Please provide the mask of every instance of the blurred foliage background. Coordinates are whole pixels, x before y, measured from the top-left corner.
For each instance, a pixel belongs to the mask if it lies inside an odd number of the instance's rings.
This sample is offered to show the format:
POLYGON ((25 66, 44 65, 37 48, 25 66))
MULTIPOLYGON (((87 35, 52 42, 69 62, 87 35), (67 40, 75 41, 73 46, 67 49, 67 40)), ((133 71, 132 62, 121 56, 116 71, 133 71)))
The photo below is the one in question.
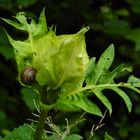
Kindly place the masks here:
MULTIPOLYGON (((44 6, 46 9, 46 15, 48 26, 55 25, 57 26, 57 35, 61 34, 74 33, 78 31, 82 26, 90 26, 90 31, 86 34, 87 50, 90 57, 94 56, 98 58, 103 51, 112 43, 115 45, 116 56, 114 64, 114 67, 122 63, 126 63, 132 65, 134 69, 133 72, 134 75, 140 78, 140 59, 139 61, 140 53, 140 19, 139 21, 140 13, 140 0, 70 0, 9 0, 0 0, 0 17, 8 18, 10 19, 17 13, 21 11, 26 12, 28 16, 30 16, 37 19, 44 6)), ((27 35, 20 32, 5 23, 1 19, 0 24, 0 135, 3 136, 8 134, 10 130, 13 130, 13 128, 23 124, 24 122, 28 122, 27 119, 33 117, 31 113, 35 108, 31 99, 36 98, 32 92, 34 92, 30 89, 24 88, 20 86, 17 80, 17 70, 13 52, 12 48, 5 34, 4 29, 15 38, 20 39, 25 39, 27 35)), ((104 132, 108 132, 111 136, 118 140, 140 140, 140 96, 128 90, 127 92, 131 98, 133 105, 133 111, 129 114, 124 104, 120 98, 114 94, 107 94, 108 98, 111 100, 113 107, 113 113, 110 118, 107 114, 103 122, 106 125, 98 130, 95 135, 95 139, 98 140, 103 139, 104 132)), ((86 138, 91 129, 92 125, 97 123, 101 118, 87 114, 89 115, 86 115, 87 121, 81 125, 78 131, 80 134, 86 138)), ((65 116, 70 116, 69 119, 74 119, 81 114, 53 113, 52 116, 54 116, 55 120, 61 122, 60 125, 62 125, 65 116)), ((117 78, 121 81, 126 80, 127 75, 123 75, 117 78)), ((94 101, 102 105, 96 98, 94 101)))

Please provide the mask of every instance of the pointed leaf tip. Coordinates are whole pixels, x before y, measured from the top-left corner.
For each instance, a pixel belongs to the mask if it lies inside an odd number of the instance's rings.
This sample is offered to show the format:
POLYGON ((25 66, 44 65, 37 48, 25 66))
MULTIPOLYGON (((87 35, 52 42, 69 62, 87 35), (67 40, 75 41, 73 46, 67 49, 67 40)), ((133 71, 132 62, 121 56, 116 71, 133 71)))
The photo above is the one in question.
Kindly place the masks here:
POLYGON ((87 27, 82 28, 78 33, 79 34, 84 34, 90 29, 88 25, 87 27))
POLYGON ((122 90, 119 88, 113 87, 109 87, 109 89, 114 90, 124 101, 127 107, 129 113, 130 113, 132 108, 132 104, 130 99, 128 95, 122 90))
POLYGON ((110 44, 108 48, 106 49, 110 49, 114 54, 115 47, 114 49, 114 44, 110 44))

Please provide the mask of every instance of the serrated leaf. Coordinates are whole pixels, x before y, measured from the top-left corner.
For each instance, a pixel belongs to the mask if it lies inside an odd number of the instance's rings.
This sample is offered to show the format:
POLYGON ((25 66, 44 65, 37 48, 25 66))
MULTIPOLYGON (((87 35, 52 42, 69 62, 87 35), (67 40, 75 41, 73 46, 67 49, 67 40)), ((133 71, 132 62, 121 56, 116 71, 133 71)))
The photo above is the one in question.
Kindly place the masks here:
POLYGON ((131 112, 132 106, 131 100, 130 99, 126 93, 122 90, 116 87, 110 87, 108 88, 116 92, 124 101, 126 105, 129 112, 131 112))
POLYGON ((32 18, 31 20, 31 22, 29 25, 28 23, 25 16, 25 13, 21 12, 17 14, 15 18, 20 22, 18 22, 6 19, 3 19, 4 21, 18 29, 23 30, 28 32, 29 36, 27 40, 23 41, 17 41, 13 40, 7 33, 8 38, 10 42, 14 48, 14 51, 16 59, 18 66, 19 80, 21 83, 22 85, 21 79, 21 75, 23 71, 26 67, 33 67, 33 58, 35 51, 34 53, 33 43, 33 39, 39 38, 40 37, 46 34, 47 31, 46 22, 44 10, 43 10, 41 14, 39 19, 39 23, 37 25, 32 18))
POLYGON ((128 80, 127 83, 129 83, 133 85, 135 87, 140 87, 140 78, 137 78, 132 75, 131 75, 128 80))
POLYGON ((3 138, 3 140, 34 140, 34 135, 33 137, 34 133, 35 132, 31 129, 32 128, 28 126, 30 125, 25 124, 22 126, 20 126, 12 131, 10 134, 3 138))
POLYGON ((111 65, 114 59, 114 45, 110 45, 101 56, 95 68, 94 73, 95 77, 93 79, 93 83, 96 84, 101 76, 102 75, 107 72, 111 65))
POLYGON ((18 21, 15 21, 3 18, 2 19, 9 24, 18 29, 26 31, 29 33, 29 39, 31 42, 32 38, 40 37, 46 34, 48 30, 47 31, 47 26, 45 16, 45 10, 44 8, 40 15, 39 19, 39 23, 37 25, 33 19, 31 19, 31 23, 29 24, 27 21, 27 19, 24 12, 17 13, 15 19, 18 21))
POLYGON ((64 104, 65 106, 66 108, 66 106, 70 107, 74 110, 79 108, 85 111, 86 112, 90 113, 95 115, 102 116, 102 114, 99 108, 96 104, 92 102, 88 99, 85 97, 81 96, 77 94, 78 95, 69 96, 65 99, 63 99, 59 100, 58 105, 59 107, 59 104, 64 104))
POLYGON ((39 19, 39 23, 37 24, 34 23, 34 20, 32 20, 31 24, 33 25, 37 25, 33 28, 35 29, 35 32, 33 32, 33 36, 37 38, 38 37, 40 37, 44 35, 48 32, 46 19, 45 16, 45 8, 44 8, 40 15, 39 19))
POLYGON ((107 108, 109 110, 110 116, 112 113, 112 106, 110 102, 105 95, 103 95, 102 91, 99 89, 92 89, 92 90, 94 93, 101 101, 107 108))

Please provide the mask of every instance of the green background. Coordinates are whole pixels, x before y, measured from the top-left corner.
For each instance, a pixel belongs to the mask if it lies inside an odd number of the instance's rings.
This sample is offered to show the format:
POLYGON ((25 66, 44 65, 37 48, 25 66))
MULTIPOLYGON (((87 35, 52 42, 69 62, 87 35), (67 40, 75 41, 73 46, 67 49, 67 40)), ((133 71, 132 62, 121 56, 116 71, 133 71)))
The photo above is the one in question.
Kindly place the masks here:
MULTIPOLYGON (((78 31, 84 26, 89 26, 90 30, 86 34, 87 51, 90 57, 94 56, 98 58, 105 49, 112 43, 115 45, 115 51, 116 53, 114 62, 112 68, 122 63, 130 64, 134 69, 132 74, 140 78, 140 59, 139 61, 140 53, 140 1, 138 0, 69 0, 4 0, 0 0, 0 17, 12 19, 12 16, 21 11, 26 12, 28 16, 32 16, 36 21, 44 6, 46 9, 46 15, 48 26, 56 25, 57 29, 56 31, 57 35, 63 34, 74 33, 78 31)), ((0 21, 0 135, 4 136, 8 134, 10 130, 21 125, 25 122, 30 122, 26 120, 33 117, 31 112, 35 110, 32 100, 35 94, 33 94, 31 89, 24 88, 17 82, 17 69, 12 48, 5 34, 4 27, 13 38, 23 40, 27 38, 27 34, 22 33, 8 25, 1 20, 0 21)), ((99 140, 103 138, 104 132, 108 132, 113 137, 118 140, 140 140, 140 122, 138 118, 140 117, 140 96, 130 91, 127 91, 133 104, 132 112, 129 114, 121 98, 114 94, 108 95, 109 98, 113 106, 113 113, 111 117, 107 114, 103 122, 103 123, 107 124, 96 132, 95 139, 99 140)), ((87 121, 80 126, 78 130, 83 137, 88 137, 88 134, 93 124, 98 122, 100 118, 92 115, 86 114, 87 121)), ((62 125, 65 116, 68 116, 71 120, 80 114, 52 113, 56 123, 61 122, 60 125, 62 125)), ((121 81, 126 80, 127 75, 124 74, 117 78, 121 81)), ((104 111, 103 105, 95 98, 93 101, 97 102, 104 111)))

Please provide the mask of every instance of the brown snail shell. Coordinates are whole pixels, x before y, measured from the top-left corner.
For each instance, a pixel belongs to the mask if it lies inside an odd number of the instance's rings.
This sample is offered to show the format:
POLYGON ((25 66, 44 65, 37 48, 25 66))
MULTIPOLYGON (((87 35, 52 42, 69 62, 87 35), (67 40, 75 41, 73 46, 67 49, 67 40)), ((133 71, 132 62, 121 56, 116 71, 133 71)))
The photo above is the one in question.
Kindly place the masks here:
POLYGON ((22 76, 22 82, 28 85, 33 84, 35 82, 36 74, 36 70, 35 69, 31 67, 28 67, 23 71, 22 76))

